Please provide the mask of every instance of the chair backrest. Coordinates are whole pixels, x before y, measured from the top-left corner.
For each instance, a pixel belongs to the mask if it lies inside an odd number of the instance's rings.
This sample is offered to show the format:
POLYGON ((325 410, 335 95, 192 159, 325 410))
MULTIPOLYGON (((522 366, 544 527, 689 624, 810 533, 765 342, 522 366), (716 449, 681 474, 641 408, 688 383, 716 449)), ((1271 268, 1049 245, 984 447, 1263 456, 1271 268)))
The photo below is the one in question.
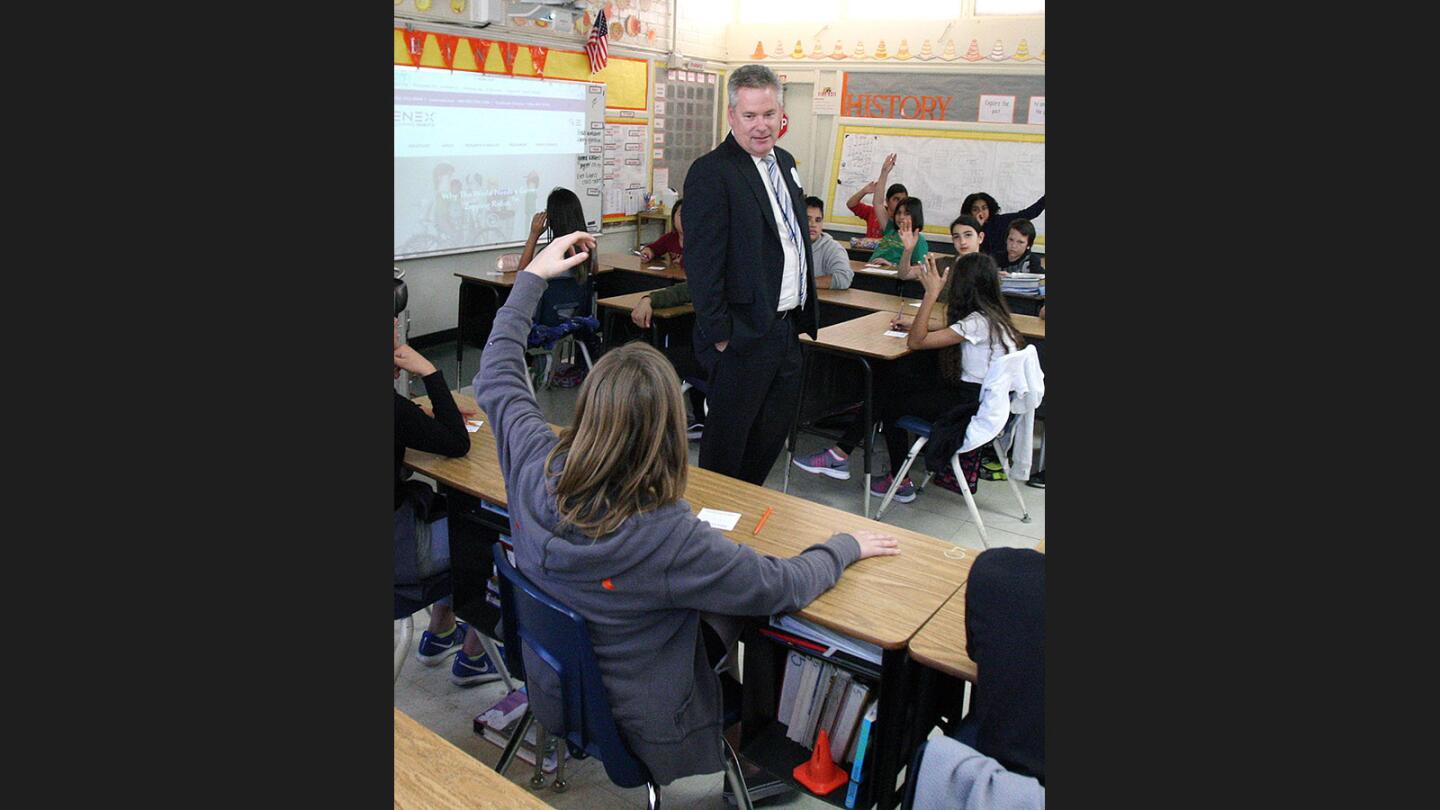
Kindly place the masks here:
POLYGON ((560 276, 550 280, 548 285, 539 302, 533 319, 538 325, 550 327, 557 326, 574 317, 589 316, 591 308, 591 276, 583 285, 570 276, 560 276))
POLYGON ((1043 374, 1040 370, 1036 350, 1033 344, 992 360, 982 387, 978 412, 970 421, 960 452, 968 452, 993 440, 1006 428, 1012 414, 1022 415, 1034 409, 1043 398, 1043 374), (1031 396, 1011 396, 1016 391, 1029 391, 1028 380, 1040 380, 1039 391, 1030 391, 1031 396))
MULTIPOLYGON (((636 787, 652 781, 647 768, 628 750, 614 721, 584 617, 549 596, 516 569, 502 553, 495 554, 495 567, 499 576, 506 663, 512 674, 527 680, 522 652, 522 643, 558 677, 562 699, 563 729, 546 728, 601 760, 611 781, 622 787, 636 787)), ((532 689, 528 698, 533 702, 542 698, 532 689)))

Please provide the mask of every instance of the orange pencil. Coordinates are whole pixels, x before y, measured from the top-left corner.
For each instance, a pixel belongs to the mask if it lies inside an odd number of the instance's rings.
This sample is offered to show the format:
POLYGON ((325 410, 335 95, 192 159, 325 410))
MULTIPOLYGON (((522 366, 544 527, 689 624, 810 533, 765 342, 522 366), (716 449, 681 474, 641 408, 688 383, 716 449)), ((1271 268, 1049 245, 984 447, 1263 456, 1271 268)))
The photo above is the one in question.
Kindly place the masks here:
POLYGON ((768 507, 764 514, 762 516, 754 530, 753 534, 758 536, 758 534, 768 518, 773 512, 773 507, 768 507))

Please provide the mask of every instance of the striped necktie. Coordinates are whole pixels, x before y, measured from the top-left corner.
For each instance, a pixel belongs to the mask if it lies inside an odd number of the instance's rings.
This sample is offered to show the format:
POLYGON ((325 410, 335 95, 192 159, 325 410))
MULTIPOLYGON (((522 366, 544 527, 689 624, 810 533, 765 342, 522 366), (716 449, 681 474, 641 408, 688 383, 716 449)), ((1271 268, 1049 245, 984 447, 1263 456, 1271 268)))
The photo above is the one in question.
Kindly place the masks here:
POLYGON ((799 307, 803 308, 806 300, 805 267, 803 246, 799 240, 799 230, 794 217, 793 204, 783 180, 773 152, 762 158, 766 166, 773 195, 780 211, 790 240, 797 254, 797 264, 800 270, 799 285, 799 307))

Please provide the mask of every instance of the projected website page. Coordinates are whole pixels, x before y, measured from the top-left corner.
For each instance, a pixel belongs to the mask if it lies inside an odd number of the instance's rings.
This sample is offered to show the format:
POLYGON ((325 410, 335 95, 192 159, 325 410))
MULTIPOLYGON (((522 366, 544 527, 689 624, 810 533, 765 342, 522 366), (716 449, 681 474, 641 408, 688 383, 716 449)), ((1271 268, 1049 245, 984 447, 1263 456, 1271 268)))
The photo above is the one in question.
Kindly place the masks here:
POLYGON ((464 249, 525 240, 533 214, 544 209, 546 196, 556 185, 575 189, 578 156, 584 151, 586 84, 397 66, 394 75, 394 247, 396 257, 464 249))

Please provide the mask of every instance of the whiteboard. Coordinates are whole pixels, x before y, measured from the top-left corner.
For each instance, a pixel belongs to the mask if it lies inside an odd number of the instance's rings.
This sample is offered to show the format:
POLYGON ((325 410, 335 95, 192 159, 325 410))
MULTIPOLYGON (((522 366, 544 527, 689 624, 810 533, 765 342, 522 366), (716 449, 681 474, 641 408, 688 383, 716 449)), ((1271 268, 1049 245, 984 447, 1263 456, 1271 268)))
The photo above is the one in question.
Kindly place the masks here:
MULTIPOLYGON (((905 184, 909 195, 920 198, 925 208, 926 232, 949 237, 948 225, 960 214, 964 197, 973 192, 986 192, 995 198, 1004 214, 1028 207, 1044 195, 1044 134, 962 130, 910 129, 841 125, 837 139, 832 174, 837 180, 827 205, 827 222, 864 227, 865 223, 845 208, 845 201, 868 182, 877 180, 882 161, 892 152, 898 156, 888 182, 905 184)), ((1044 213, 1032 221, 1037 231, 1036 245, 1044 245, 1044 213)))
POLYGON ((579 195, 589 230, 599 233, 602 213, 602 154, 606 88, 605 84, 527 78, 395 65, 394 71, 394 255, 396 259, 478 250, 525 241, 533 214, 544 209, 546 198, 553 187, 567 187, 579 195))

